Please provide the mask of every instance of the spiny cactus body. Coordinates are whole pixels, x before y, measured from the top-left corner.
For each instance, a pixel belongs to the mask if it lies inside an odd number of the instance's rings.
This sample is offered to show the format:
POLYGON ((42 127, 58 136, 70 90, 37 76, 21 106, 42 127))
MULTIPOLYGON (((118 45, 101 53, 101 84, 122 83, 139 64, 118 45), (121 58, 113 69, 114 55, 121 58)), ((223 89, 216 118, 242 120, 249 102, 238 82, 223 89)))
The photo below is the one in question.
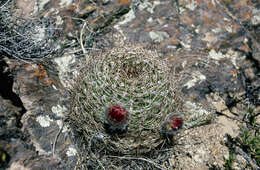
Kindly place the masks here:
POLYGON ((150 150, 153 144, 158 145, 158 139, 160 138, 159 129, 160 125, 168 114, 172 113, 176 107, 177 102, 175 102, 174 93, 170 79, 169 69, 165 60, 159 57, 157 53, 135 46, 128 44, 124 44, 105 52, 93 55, 93 59, 89 56, 86 66, 82 71, 76 86, 73 90, 75 95, 74 102, 73 111, 70 116, 71 121, 74 119, 77 125, 81 122, 82 126, 97 132, 101 132, 107 135, 103 125, 111 131, 126 131, 127 127, 127 133, 122 137, 118 138, 118 141, 112 141, 125 153, 131 151, 135 152, 135 149, 141 147, 150 150), (124 108, 125 112, 120 109, 124 108), (124 112, 127 114, 125 118, 124 112), (115 106, 114 108, 110 106, 115 106))
POLYGON ((85 159, 94 162, 90 163, 95 167, 96 163, 104 162, 104 166, 111 165, 117 159, 108 155, 123 155, 148 155, 151 153, 152 157, 162 159, 162 154, 164 154, 165 162, 169 157, 169 152, 165 153, 159 151, 161 148, 166 147, 165 140, 162 136, 163 133, 168 137, 175 135, 179 130, 193 127, 196 125, 210 121, 212 113, 202 109, 198 106, 192 103, 186 103, 185 108, 191 108, 186 112, 181 112, 182 107, 181 96, 176 96, 175 83, 177 80, 171 73, 166 61, 153 51, 147 50, 137 45, 128 44, 121 42, 111 49, 98 53, 89 54, 87 55, 84 67, 80 72, 80 76, 75 80, 75 85, 72 89, 71 112, 68 116, 67 120, 71 127, 80 148, 85 148, 82 157, 84 157, 84 153, 88 153, 85 159), (103 155, 102 159, 98 159, 98 155, 103 155), (112 132, 107 134, 107 129, 112 132), (178 115, 174 114, 179 111, 178 115))

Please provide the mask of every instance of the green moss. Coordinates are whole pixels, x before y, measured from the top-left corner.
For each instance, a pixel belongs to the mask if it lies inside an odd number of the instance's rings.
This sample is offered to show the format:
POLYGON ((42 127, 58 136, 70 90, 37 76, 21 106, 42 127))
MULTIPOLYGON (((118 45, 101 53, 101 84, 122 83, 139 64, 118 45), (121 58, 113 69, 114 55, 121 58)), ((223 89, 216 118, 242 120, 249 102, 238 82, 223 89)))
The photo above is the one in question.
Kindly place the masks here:
POLYGON ((224 162, 225 162, 224 166, 225 170, 232 170, 233 168, 232 167, 235 160, 235 155, 233 153, 229 153, 229 158, 228 159, 224 158, 224 162))
POLYGON ((9 157, 5 151, 1 148, 0 149, 0 168, 5 168, 5 167, 7 164, 9 160, 9 157))
POLYGON ((257 114, 254 111, 251 107, 248 111, 244 120, 245 125, 244 126, 240 128, 240 133, 237 137, 233 138, 231 136, 227 135, 227 143, 226 143, 229 148, 230 153, 234 155, 228 159, 224 159, 225 163, 225 168, 228 169, 232 169, 232 165, 235 160, 234 157, 235 154, 240 154, 248 163, 248 165, 254 169, 259 169, 260 165, 260 135, 259 131, 260 127, 258 123, 257 125, 256 118, 257 114))
POLYGON ((252 159, 254 159, 258 166, 260 166, 260 126, 257 124, 256 119, 257 114, 255 113, 253 108, 250 108, 248 111, 248 120, 247 125, 248 123, 248 128, 244 129, 241 129, 241 133, 239 137, 239 142, 240 140, 241 147, 245 153, 246 152, 252 159))
POLYGON ((222 2, 223 2, 225 6, 232 4, 234 1, 235 0, 222 0, 222 2))

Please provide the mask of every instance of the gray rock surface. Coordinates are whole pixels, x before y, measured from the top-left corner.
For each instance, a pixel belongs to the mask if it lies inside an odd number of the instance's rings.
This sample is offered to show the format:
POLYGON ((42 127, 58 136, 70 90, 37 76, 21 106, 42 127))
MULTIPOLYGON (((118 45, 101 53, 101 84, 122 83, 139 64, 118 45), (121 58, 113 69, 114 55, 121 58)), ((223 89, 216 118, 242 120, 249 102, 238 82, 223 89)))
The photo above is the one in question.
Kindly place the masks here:
MULTIPOLYGON (((73 85, 73 80, 78 74, 83 56, 79 38, 85 21, 87 23, 84 32, 84 36, 89 38, 83 44, 86 50, 107 50, 115 44, 113 36, 119 34, 132 43, 136 44, 140 43, 148 49, 157 50, 160 56, 168 59, 173 75, 179 77, 178 85, 179 93, 185 106, 193 106, 193 108, 184 108, 188 111, 197 110, 210 110, 214 109, 223 115, 217 116, 216 121, 208 125, 187 130, 176 136, 179 145, 175 147, 177 151, 173 158, 169 160, 170 166, 164 168, 205 169, 212 167, 223 168, 224 162, 223 157, 228 158, 228 149, 223 143, 226 133, 236 136, 242 119, 245 115, 248 106, 254 106, 256 111, 260 111, 260 63, 259 6, 259 2, 246 0, 231 1, 181 0, 177 1, 165 0, 145 1, 133 0, 115 0, 98 2, 78 0, 33 1, 17 0, 16 5, 25 18, 36 14, 43 17, 51 17, 55 19, 56 27, 62 30, 59 47, 64 48, 64 54, 45 63, 39 62, 30 64, 1 56, 0 60, 5 62, 5 66, 1 66, 1 76, 10 76, 8 81, 2 81, 21 101, 22 105, 17 104, 18 99, 14 100, 8 95, 1 93, 0 100, 0 146, 10 157, 6 165, 11 169, 35 169, 42 167, 49 169, 73 169, 79 159, 77 157, 77 148, 70 133, 70 128, 63 125, 64 116, 70 112, 69 95, 68 91, 73 85), (8 84, 9 79, 14 82, 8 84), (9 71, 5 72, 6 67, 9 71)), ((247 161, 241 158, 237 168, 246 167, 247 161)))

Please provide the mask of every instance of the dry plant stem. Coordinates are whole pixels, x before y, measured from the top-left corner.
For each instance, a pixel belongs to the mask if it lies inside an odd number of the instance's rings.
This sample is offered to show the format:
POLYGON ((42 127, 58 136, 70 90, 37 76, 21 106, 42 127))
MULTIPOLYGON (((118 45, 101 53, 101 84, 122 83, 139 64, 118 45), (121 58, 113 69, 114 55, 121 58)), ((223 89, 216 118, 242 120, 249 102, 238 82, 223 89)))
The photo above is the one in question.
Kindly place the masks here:
POLYGON ((248 153, 246 153, 241 149, 237 147, 235 148, 236 150, 235 151, 243 157, 253 168, 259 170, 260 168, 252 158, 249 158, 251 157, 246 154, 248 153))
POLYGON ((87 22, 85 21, 82 27, 80 34, 80 45, 84 55, 85 53, 86 55, 86 49, 84 47, 83 40, 83 36, 84 32, 87 22))
POLYGON ((1 9, 8 3, 9 3, 10 0, 7 0, 0 8, 1 9))
POLYGON ((55 137, 53 145, 52 150, 53 157, 55 157, 55 153, 56 145, 58 138, 61 133, 63 129, 64 125, 63 121, 62 120, 62 125, 58 132, 57 133, 55 137))
MULTIPOLYGON (((82 166, 82 161, 83 163, 82 157, 80 157, 77 153, 79 160, 78 158, 75 168, 74 166, 74 170, 77 170, 78 169, 81 164, 82 166)), ((84 169, 84 168, 80 168, 83 169, 84 169)), ((87 168, 85 168, 85 169, 86 169, 87 168)))
POLYGON ((91 156, 93 156, 96 160, 98 163, 100 167, 102 167, 103 170, 105 170, 105 168, 99 160, 95 155, 95 153, 94 155, 91 151, 91 156))
POLYGON ((13 1, 7 0, 4 4, 0 6, 0 51, 9 56, 23 62, 28 64, 32 63, 45 62, 47 58, 51 58, 54 54, 57 55, 63 50, 55 45, 60 41, 56 39, 60 30, 59 28, 53 28, 55 24, 51 18, 41 18, 34 16, 29 17, 31 18, 25 18, 21 16, 13 16, 13 1))
POLYGON ((165 168, 164 168, 158 164, 157 164, 154 162, 150 160, 143 158, 128 157, 121 156, 123 157, 115 156, 108 156, 111 158, 125 159, 130 160, 139 160, 147 162, 153 165, 157 168, 161 170, 165 170, 165 168))
MULTIPOLYGON (((14 57, 16 59, 25 63, 29 64, 31 63, 27 61, 20 58, 15 55, 11 56, 14 57)), ((6 49, 6 48, 0 45, 1 48, 6 49)))

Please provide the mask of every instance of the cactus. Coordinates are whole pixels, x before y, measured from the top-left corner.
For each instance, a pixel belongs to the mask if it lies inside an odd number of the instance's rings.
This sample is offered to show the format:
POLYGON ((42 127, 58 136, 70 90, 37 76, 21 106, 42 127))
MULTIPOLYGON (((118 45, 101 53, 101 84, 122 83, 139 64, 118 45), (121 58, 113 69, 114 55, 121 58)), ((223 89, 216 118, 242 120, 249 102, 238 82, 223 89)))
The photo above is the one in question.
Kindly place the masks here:
MULTIPOLYGON (((172 137, 181 129, 191 128, 202 123, 208 122, 212 118, 211 113, 200 109, 199 106, 193 106, 192 103, 186 106, 191 107, 191 112, 184 113, 180 110, 182 103, 174 88, 176 84, 177 79, 172 75, 165 59, 161 58, 156 52, 144 49, 140 46, 122 42, 114 45, 115 47, 106 51, 89 53, 77 79, 71 91, 72 95, 71 101, 71 111, 66 120, 72 129, 73 134, 79 148, 86 148, 81 155, 81 159, 90 160, 87 164, 98 169, 103 163, 105 167, 112 164, 117 159, 109 156, 114 154, 121 155, 146 155, 152 153, 152 159, 162 158, 161 154, 165 154, 164 156, 165 162, 169 157, 169 151, 165 153, 158 150, 165 147, 167 142, 162 136, 172 137), (100 154, 105 156, 101 159, 97 159, 100 154), (88 152, 87 156, 83 154, 88 152)), ((147 166, 142 164, 143 168, 151 168, 148 161, 147 166)))
POLYGON ((166 116, 174 111, 176 105, 174 93, 170 79, 169 69, 166 64, 165 60, 159 57, 157 53, 138 47, 128 44, 124 44, 105 52, 93 55, 88 55, 93 57, 88 59, 86 67, 82 69, 76 86, 72 90, 73 95, 74 93, 72 112, 69 117, 70 122, 74 121, 76 125, 88 127, 83 129, 91 129, 92 133, 101 133, 107 136, 103 124, 108 124, 106 115, 107 109, 114 105, 123 106, 131 116, 127 124, 128 130, 124 137, 118 139, 119 141, 112 141, 125 153, 132 151, 141 146, 149 150, 155 141, 160 138, 159 129, 160 125, 166 116), (136 138, 137 133, 141 136, 136 138), (132 140, 136 137, 135 142, 132 140))

